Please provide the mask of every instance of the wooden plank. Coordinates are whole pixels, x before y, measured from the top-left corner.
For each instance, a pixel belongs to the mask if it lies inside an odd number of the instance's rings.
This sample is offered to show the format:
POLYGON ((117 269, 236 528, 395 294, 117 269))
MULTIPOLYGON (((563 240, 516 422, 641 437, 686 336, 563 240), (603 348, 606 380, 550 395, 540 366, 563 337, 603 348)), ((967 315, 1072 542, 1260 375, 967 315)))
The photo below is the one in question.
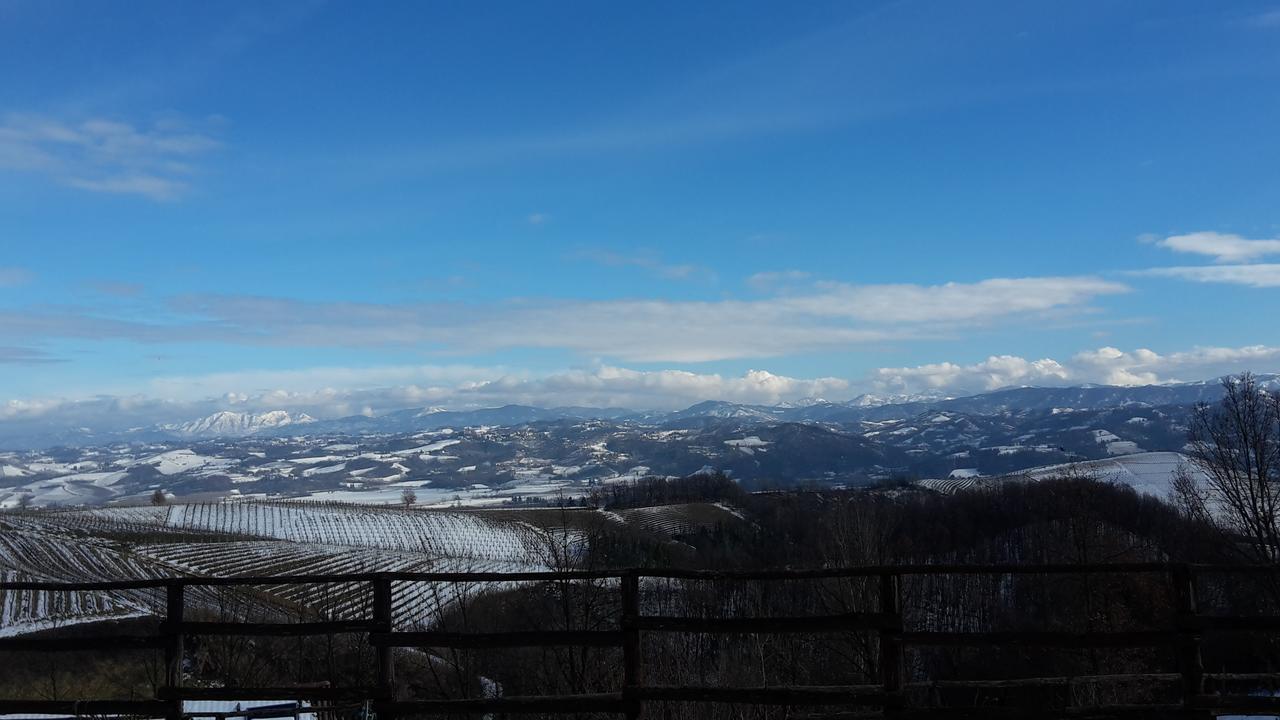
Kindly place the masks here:
POLYGON ((1280 681, 1280 672, 1240 673, 1206 672, 1204 677, 1208 680, 1212 680, 1218 682, 1238 681, 1243 682, 1276 682, 1280 681))
MULTIPOLYGON (((393 587, 392 581, 383 575, 372 582, 373 598, 373 613, 374 627, 371 632, 390 634, 394 629, 394 616, 393 587)), ((377 699, 382 703, 394 701, 396 693, 395 663, 394 648, 390 646, 376 646, 377 664, 377 699)), ((379 705, 378 716, 384 720, 396 718, 397 713, 379 705)))
POLYGON ((190 585, 211 586, 279 585, 288 584, 355 583, 370 583, 382 579, 395 581, 434 582, 545 582, 555 581, 615 579, 621 576, 622 571, 560 571, 502 572, 404 572, 358 573, 327 575, 297 575, 218 577, 194 577, 186 579, 190 585))
MULTIPOLYGON (((163 690, 173 692, 181 688, 183 681, 184 637, 178 629, 183 625, 185 612, 184 600, 185 592, 182 582, 171 582, 166 587, 166 617, 160 631, 165 643, 164 661, 165 665, 165 678, 163 690)), ((166 712, 166 720, 182 720, 184 707, 180 699, 173 697, 166 712)))
POLYGON ((1184 615, 1179 618, 1178 623, 1179 629, 1193 633, 1211 631, 1226 632, 1230 631, 1243 632, 1275 632, 1280 631, 1280 617, 1268 616, 1220 616, 1184 615))
POLYGON ((1192 699, 1192 705, 1197 708, 1208 710, 1214 713, 1244 713, 1263 712, 1276 713, 1280 712, 1280 697, 1240 695, 1201 695, 1192 699))
MULTIPOLYGON (((879 607, 881 615, 890 618, 890 622, 882 628, 879 637, 879 666, 881 683, 886 696, 901 699, 903 663, 902 650, 901 586, 899 575, 886 573, 880 576, 879 591, 879 607)), ((885 706, 885 717, 895 719, 901 717, 901 701, 885 706)))
POLYGON ((621 571, 540 571, 536 572, 421 572, 353 573, 322 575, 226 576, 222 577, 202 576, 183 576, 149 579, 112 581, 63 582, 51 581, 16 581, 0 583, 0 590, 91 591, 126 590, 164 587, 175 579, 191 586, 273 586, 299 584, 367 583, 383 577, 393 580, 429 582, 504 582, 523 581, 534 582, 615 579, 621 576, 621 571))
POLYGON ((111 651, 120 651, 150 649, 158 649, 168 646, 165 638, 157 636, 114 635, 77 638, 60 638, 26 637, 0 638, 0 652, 34 652, 38 653, 51 652, 111 651))
POLYGON ((247 623, 225 622, 185 622, 173 627, 166 623, 162 626, 167 631, 174 631, 181 635, 204 636, 260 636, 291 637, 348 633, 364 633, 381 630, 381 626, 374 621, 333 621, 290 623, 247 623))
POLYGON ((1174 645, 1177 641, 1177 634, 1171 631, 1101 632, 1014 631, 997 632, 905 632, 900 635, 904 645, 923 647, 935 646, 980 647, 1007 645, 1076 648, 1107 647, 1158 647, 1174 645))
POLYGON ((701 702, 761 705, 860 705, 875 706, 894 702, 879 685, 842 685, 836 686, 719 687, 677 686, 645 686, 634 689, 635 697, 646 702, 701 702))
POLYGON ((975 720, 985 720, 989 718, 1028 720, 1047 720, 1053 718, 1091 718, 1104 719, 1125 718, 1161 720, 1177 716, 1181 711, 1181 705, 1165 705, 1108 705, 1061 708, 1042 708, 1007 706, 946 707, 940 708, 915 708, 902 711, 902 718, 919 718, 923 720, 933 720, 937 718, 971 718, 975 720))
MULTIPOLYGON (((209 586, 229 586, 346 583, 371 582, 379 577, 403 581, 440 582, 493 582, 591 580, 620 579, 627 571, 578 571, 566 572, 544 571, 516 573, 490 572, 429 572, 355 573, 324 575, 292 575, 237 577, 207 577, 189 576, 138 580, 78 582, 17 581, 0 583, 1 590, 96 591, 160 588, 177 578, 188 585, 209 586)), ((668 568, 648 568, 635 570, 641 577, 654 577, 715 580, 789 580, 877 576, 889 573, 906 575, 1003 574, 1163 573, 1172 571, 1173 565, 1166 563, 1104 563, 1100 564, 998 564, 976 565, 961 564, 856 566, 806 569, 779 569, 756 571, 703 571, 668 568)), ((1249 565, 1201 565, 1188 566, 1195 572, 1278 574, 1280 567, 1249 565)))
POLYGON ((621 693, 601 693, 595 694, 552 696, 515 696, 492 698, 423 700, 379 703, 380 710, 400 715, 417 714, 560 713, 625 713, 625 705, 621 693))
MULTIPOLYGON (((1201 640, 1199 632, 1184 627, 1180 621, 1177 639, 1177 658, 1178 668, 1182 675, 1183 716, 1189 718, 1211 718, 1212 714, 1195 712, 1197 698, 1204 694, 1204 672, 1201 650, 1201 640)), ((1188 565, 1174 567, 1171 577, 1179 621, 1196 617, 1198 610, 1195 575, 1188 565)))
POLYGON ((1186 566, 1195 574, 1214 573, 1231 574, 1235 573, 1250 574, 1280 574, 1280 565, 1216 564, 1191 564, 1186 566))
MULTIPOLYGON (((283 704, 263 706, 235 711, 192 711, 183 713, 186 718, 205 717, 211 717, 217 720, 228 720, 232 718, 243 718, 247 720, 266 720, 272 718, 297 718, 300 708, 297 701, 283 704)), ((319 714, 323 709, 311 706, 307 706, 303 712, 310 714, 319 714)), ((347 710, 356 706, 349 706, 347 710)))
POLYGON ((153 589, 165 587, 168 583, 168 579, 162 578, 141 580, 69 582, 53 581, 17 581, 0 583, 0 590, 55 591, 99 591, 153 589))
POLYGON ((188 687, 168 689, 163 688, 157 693, 162 700, 200 700, 229 701, 244 700, 248 701, 261 700, 362 700, 374 697, 375 688, 358 686, 337 688, 285 686, 281 687, 235 687, 201 688, 188 687))
POLYGON ((639 717, 642 707, 636 693, 642 681, 641 664, 642 651, 640 629, 641 615, 639 573, 630 572, 623 576, 620 583, 622 616, 621 625, 624 636, 623 649, 623 661, 625 710, 628 720, 634 720, 639 717))
POLYGON ((866 630, 883 630, 900 628, 900 619, 894 615, 882 613, 849 613, 836 615, 792 617, 704 618, 660 616, 644 616, 637 619, 637 627, 642 630, 651 631, 714 634, 748 633, 763 634, 814 633, 866 630))
POLYGON ((1021 575, 1033 574, 1168 573, 1174 566, 1168 563, 1107 563, 1101 564, 942 564, 922 565, 918 564, 857 566, 810 569, 787 569, 752 571, 715 571, 666 568, 644 568, 637 570, 642 577, 715 580, 783 580, 881 576, 885 574, 912 575, 999 574, 1021 575))
POLYGON ((0 715, 19 714, 64 715, 76 717, 113 714, 156 717, 165 714, 169 704, 156 700, 125 701, 115 700, 22 700, 6 699, 0 701, 0 715))
POLYGON ((622 647, 626 635, 621 631, 522 631, 515 632, 474 633, 414 632, 371 633, 369 637, 370 643, 376 647, 430 647, 470 649, 485 648, 578 646, 583 647, 622 647))
POLYGON ((1093 683, 1122 682, 1179 682, 1183 679, 1181 673, 1133 673, 1127 674, 1083 675, 979 680, 936 680, 907 683, 904 687, 915 688, 962 689, 1049 687, 1060 687, 1093 683))

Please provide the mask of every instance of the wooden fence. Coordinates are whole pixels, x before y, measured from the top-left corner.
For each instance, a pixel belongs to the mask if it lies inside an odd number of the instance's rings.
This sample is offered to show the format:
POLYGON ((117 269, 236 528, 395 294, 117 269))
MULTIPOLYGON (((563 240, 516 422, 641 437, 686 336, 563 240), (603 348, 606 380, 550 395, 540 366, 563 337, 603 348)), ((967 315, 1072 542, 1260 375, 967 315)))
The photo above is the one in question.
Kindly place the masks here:
MULTIPOLYGON (((445 715, 609 713, 637 719, 649 705, 664 703, 723 703, 844 708, 842 717, 1167 717, 1208 718, 1219 714, 1280 713, 1280 697, 1206 693, 1206 681, 1278 680, 1280 675, 1265 673, 1224 675, 1204 672, 1201 659, 1201 638, 1215 632, 1280 632, 1280 617, 1226 617, 1203 614, 1197 604, 1197 576, 1204 573, 1265 573, 1280 577, 1280 568, 1147 563, 1086 565, 951 565, 885 566, 743 572, 716 572, 650 568, 602 572, 463 573, 395 573, 250 577, 189 577, 111 582, 0 582, 0 590, 101 591, 164 589, 167 610, 156 634, 66 638, 24 637, 0 638, 0 651, 51 653, 72 651, 153 649, 165 651, 165 683, 154 699, 140 701, 0 699, 0 714, 35 713, 80 717, 110 715, 183 718, 185 700, 256 700, 302 698, 315 702, 364 703, 382 720, 409 715, 445 715), (1173 648, 1178 658, 1178 673, 1106 676, 1114 680, 1181 682, 1181 701, 1173 704, 1075 707, 1053 710, 1012 707, 915 707, 906 701, 910 687, 903 675, 903 649, 909 647, 991 647, 1008 645, 1052 648, 1173 648), (1153 573, 1167 576, 1176 594, 1177 616, 1170 626, 1157 630, 1117 632, 945 632, 904 630, 902 604, 903 576, 1103 574, 1107 573, 1153 573), (816 633, 876 633, 879 647, 879 683, 859 685, 753 687, 714 687, 657 685, 645 683, 640 637, 646 633, 752 634, 816 633), (397 631, 393 625, 393 583, 397 581, 486 583, 616 581, 623 613, 616 629, 595 631, 425 632, 397 631), (396 648, 446 648, 463 649, 559 646, 617 647, 622 651, 622 680, 620 692, 572 695, 403 700, 395 697, 396 648), (268 687, 183 687, 182 663, 185 637, 218 635, 294 637, 339 633, 364 633, 377 658, 376 686, 331 688, 268 687), (646 615, 641 612, 642 581, 656 579, 754 582, 851 578, 879 579, 877 611, 801 617, 696 618, 646 615), (369 620, 280 623, 202 622, 185 619, 187 587, 313 584, 319 583, 368 583, 372 594, 372 616, 369 620)), ((1023 678, 1002 680, 928 682, 927 686, 956 688, 1051 687, 1071 678, 1023 678)), ((186 717, 227 714, 187 712, 186 717)))

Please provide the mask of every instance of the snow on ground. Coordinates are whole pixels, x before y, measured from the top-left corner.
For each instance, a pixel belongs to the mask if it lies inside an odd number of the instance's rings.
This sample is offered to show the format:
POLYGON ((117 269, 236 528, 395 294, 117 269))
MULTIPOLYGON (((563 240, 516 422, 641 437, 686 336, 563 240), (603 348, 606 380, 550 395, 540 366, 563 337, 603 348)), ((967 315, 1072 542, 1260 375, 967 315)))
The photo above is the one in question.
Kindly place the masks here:
POLYGON ((454 445, 460 444, 462 440, 456 439, 445 439, 425 445, 403 450, 393 451, 393 455, 406 456, 417 454, 428 454, 445 448, 454 445))
POLYGON ((1170 495, 1175 474, 1180 467, 1187 467, 1202 482, 1206 479, 1202 471, 1196 468, 1185 455, 1173 452, 1152 452, 1125 455, 1114 458, 1048 466, 1024 471, 1025 475, 1033 480, 1043 480, 1067 473, 1076 474, 1082 473, 1094 476, 1103 481, 1126 485, 1141 493, 1152 495, 1164 499, 1170 495))
POLYGON ((83 472, 47 479, 37 480, 22 486, 0 490, 0 508, 18 507, 23 496, 28 497, 30 504, 37 506, 100 504, 120 494, 111 487, 125 476, 126 472, 83 472))
POLYGON ((318 475, 328 474, 343 471, 346 467, 346 462, 331 465, 309 468, 302 472, 302 476, 307 477, 318 475))
POLYGON ((138 461, 138 465, 150 465, 163 475, 172 475, 199 469, 217 470, 237 464, 235 460, 224 458, 218 458, 201 455, 189 449, 178 449, 161 453, 138 461))
POLYGON ((1092 434, 1095 442, 1099 444, 1105 444, 1121 440, 1120 437, 1106 430, 1092 430, 1092 434))
POLYGON ((765 446, 771 443, 762 440, 757 436, 749 436, 744 438, 738 439, 725 440, 724 444, 734 447, 741 448, 753 448, 765 446))
POLYGON ((1100 481, 1125 485, 1141 493, 1164 499, 1170 498, 1176 471, 1185 466, 1201 484, 1207 481, 1205 474, 1194 466, 1186 456, 1173 452, 1138 452, 1105 459, 1050 465, 1030 469, 999 478, 983 478, 964 469, 955 471, 946 479, 927 479, 916 482, 919 486, 939 492, 948 493, 981 486, 987 483, 1021 479, 1040 481, 1066 476, 1074 477, 1081 476, 1093 477, 1100 481))
MULTIPOLYGON (((0 638, 17 636, 32 633, 65 628, 76 625, 100 622, 107 620, 122 620, 150 616, 152 611, 141 609, 125 610, 111 614, 33 619, 19 621, 0 623, 0 638)), ((0 598, 10 594, 0 590, 0 598)))
POLYGON ((292 458, 288 459, 288 462, 300 465, 312 465, 326 463, 335 463, 348 459, 344 456, 336 455, 324 455, 322 456, 316 456, 292 458))
MULTIPOLYGON (((524 524, 496 522, 468 513, 320 505, 308 502, 271 503, 231 502, 170 506, 164 526, 171 529, 212 531, 296 542, 423 552, 438 558, 477 558, 521 562, 527 555, 524 540, 529 528, 524 524)), ((327 497, 315 496, 307 499, 351 500, 336 491, 327 497)), ((383 489, 398 501, 403 488, 383 489)), ((364 496, 382 493, 350 492, 350 496, 364 496)), ((432 489, 424 488, 416 491, 420 498, 432 489)))
POLYGON ((1114 441, 1107 444, 1106 448, 1109 455, 1124 455, 1140 453, 1142 450, 1135 442, 1129 441, 1114 441))

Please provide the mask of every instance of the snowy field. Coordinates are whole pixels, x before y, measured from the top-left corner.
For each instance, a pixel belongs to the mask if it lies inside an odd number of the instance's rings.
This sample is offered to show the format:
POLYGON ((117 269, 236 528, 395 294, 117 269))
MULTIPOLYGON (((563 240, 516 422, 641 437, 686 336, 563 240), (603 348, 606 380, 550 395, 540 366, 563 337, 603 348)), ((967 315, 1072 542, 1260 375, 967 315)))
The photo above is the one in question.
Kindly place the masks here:
POLYGON ((1026 476, 1034 480, 1040 480, 1066 473, 1083 474, 1107 482, 1128 486, 1140 493, 1154 496, 1163 499, 1170 497, 1176 475, 1180 469, 1187 469, 1201 484, 1206 480, 1205 475, 1183 454, 1171 452, 1154 452, 1125 455, 1114 458, 1038 468, 1024 472, 1026 476))
POLYGON ((993 482, 1020 479, 1038 481, 1065 476, 1078 477, 1082 476, 1095 478, 1100 481, 1131 487, 1137 492, 1167 500, 1171 495, 1176 474, 1182 468, 1188 469, 1201 484, 1206 481, 1205 475, 1183 454, 1172 452, 1153 452, 1149 453, 1124 454, 1111 458, 1066 464, 1049 465, 998 478, 985 478, 969 473, 959 473, 945 479, 920 480, 918 485, 941 492, 954 492, 993 482))

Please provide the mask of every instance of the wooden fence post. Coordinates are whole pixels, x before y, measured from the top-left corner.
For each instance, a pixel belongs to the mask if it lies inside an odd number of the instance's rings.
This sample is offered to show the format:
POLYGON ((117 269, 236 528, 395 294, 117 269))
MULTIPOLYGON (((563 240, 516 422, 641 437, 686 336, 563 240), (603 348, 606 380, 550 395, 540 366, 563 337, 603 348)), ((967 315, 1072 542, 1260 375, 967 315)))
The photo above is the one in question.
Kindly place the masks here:
POLYGON ((634 570, 630 570, 621 576, 623 647, 624 680, 623 695, 628 720, 634 720, 640 716, 641 708, 638 692, 641 683, 640 662, 641 650, 639 624, 640 609, 639 586, 639 573, 634 570))
POLYGON ((1201 649, 1201 633, 1196 624, 1199 611, 1194 574, 1189 565, 1182 564, 1174 567, 1172 574, 1177 607, 1178 647, 1178 664, 1182 677, 1183 713, 1186 718, 1204 719, 1213 717, 1212 713, 1197 707, 1197 701, 1204 693, 1204 673, 1201 649))
POLYGON ((183 702, 179 690, 183 683, 184 640, 182 626, 184 619, 184 583, 176 581, 165 584, 166 594, 166 614, 163 632, 165 639, 165 685, 162 696, 171 703, 166 715, 166 720, 181 720, 184 712, 183 702))
POLYGON ((881 683, 887 697, 884 712, 886 718, 902 717, 903 708, 902 685, 902 653, 901 634, 902 630, 901 587, 900 576, 893 573, 884 573, 880 575, 879 599, 879 612, 893 618, 892 627, 882 629, 879 634, 881 683))
MULTIPOLYGON (((377 661, 377 684, 379 697, 375 698, 378 720, 393 720, 393 714, 379 706, 395 701, 395 683, 394 648, 385 645, 376 647, 377 661)), ((390 633, 394 631, 393 613, 392 582, 389 577, 379 576, 373 580, 373 618, 377 632, 390 633)))

